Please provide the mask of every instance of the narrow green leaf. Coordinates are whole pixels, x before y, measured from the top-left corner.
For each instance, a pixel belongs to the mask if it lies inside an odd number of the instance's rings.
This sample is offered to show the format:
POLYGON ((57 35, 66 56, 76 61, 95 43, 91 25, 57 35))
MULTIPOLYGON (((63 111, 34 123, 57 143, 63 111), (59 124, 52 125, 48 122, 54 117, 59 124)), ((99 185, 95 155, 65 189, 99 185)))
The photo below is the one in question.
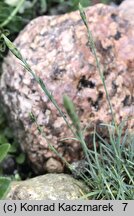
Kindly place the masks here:
POLYGON ((1 145, 0 146, 0 161, 2 161, 6 156, 10 148, 10 144, 3 144, 1 145))
POLYGON ((41 13, 45 13, 47 10, 47 4, 46 0, 40 0, 41 2, 40 1, 41 5, 41 13))
POLYGON ((5 198, 6 195, 9 190, 11 181, 9 178, 1 177, 0 178, 0 200, 5 198))

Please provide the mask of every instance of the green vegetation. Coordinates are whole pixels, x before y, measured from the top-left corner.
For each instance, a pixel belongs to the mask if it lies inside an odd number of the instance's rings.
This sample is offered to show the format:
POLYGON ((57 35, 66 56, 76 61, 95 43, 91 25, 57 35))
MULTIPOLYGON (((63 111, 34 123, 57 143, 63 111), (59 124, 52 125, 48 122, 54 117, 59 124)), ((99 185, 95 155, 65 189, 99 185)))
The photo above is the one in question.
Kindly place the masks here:
MULTIPOLYGON (((9 189, 10 184, 11 180, 9 178, 3 177, 0 176, 0 199, 3 199, 8 191, 9 189)), ((4 161, 3 160, 6 156, 9 150, 10 146, 10 144, 6 143, 5 144, 1 144, 0 147, 0 162, 4 161)))
MULTIPOLYGON (((81 5, 79 5, 80 14, 87 29, 89 42, 90 46, 91 46, 93 55, 95 56, 97 68, 103 83, 104 88, 111 111, 113 118, 113 122, 110 124, 101 125, 107 128, 109 133, 109 141, 104 140, 96 131, 95 127, 94 130, 93 143, 94 149, 92 150, 88 149, 84 139, 84 135, 81 128, 80 124, 79 119, 75 111, 75 108, 73 103, 69 97, 65 95, 63 99, 64 106, 68 115, 72 121, 72 125, 70 125, 68 121, 65 117, 57 103, 41 78, 36 75, 19 51, 9 39, 4 35, 1 36, 4 38, 6 44, 10 50, 23 64, 25 68, 35 79, 42 89, 59 112, 63 118, 74 135, 74 139, 78 140, 81 144, 85 155, 86 161, 86 166, 79 175, 86 183, 90 188, 92 192, 86 195, 82 198, 103 199, 119 199, 123 200, 128 199, 134 199, 134 142, 134 137, 129 135, 128 130, 123 137, 123 128, 125 125, 125 120, 119 125, 117 125, 114 114, 107 91, 107 90, 103 73, 101 70, 99 60, 98 60, 94 43, 90 30, 87 24, 86 17, 85 13, 81 5), (100 138, 99 139, 99 148, 96 147, 96 137, 100 138)), ((62 159, 68 166, 73 173, 73 167, 66 162, 64 158, 58 153, 50 143, 48 143, 51 149, 62 158, 62 159)), ((31 115, 36 124, 39 131, 44 137, 47 141, 47 139, 43 131, 39 126, 36 121, 36 117, 32 114, 31 115)))
MULTIPOLYGON (((117 125, 113 110, 107 90, 105 82, 105 78, 101 69, 99 61, 97 57, 96 50, 91 32, 88 26, 85 13, 81 5, 79 5, 80 14, 87 29, 89 44, 96 61, 96 65, 103 84, 113 119, 112 124, 104 124, 100 126, 103 127, 108 131, 109 140, 105 140, 97 133, 96 128, 94 128, 93 139, 93 150, 88 149, 84 137, 84 133, 81 127, 80 122, 75 110, 75 107, 72 101, 67 95, 63 95, 63 102, 66 112, 73 123, 71 125, 67 119, 43 81, 40 77, 38 77, 16 47, 7 37, 14 39, 19 32, 32 18, 45 13, 49 13, 54 6, 67 6, 67 11, 75 10, 79 2, 86 6, 92 2, 85 0, 81 1, 76 0, 72 1, 58 0, 52 1, 42 0, 38 1, 34 0, 29 2, 29 6, 25 3, 29 1, 24 0, 18 1, 17 6, 13 6, 13 1, 6 1, 0 2, 0 49, 4 52, 7 45, 10 50, 22 63, 25 68, 34 78, 48 97, 63 118, 69 128, 72 132, 74 138, 64 138, 67 139, 74 139, 80 142, 85 156, 85 166, 82 171, 78 173, 78 176, 85 181, 85 182, 90 188, 92 192, 83 196, 83 198, 94 199, 116 199, 127 200, 134 199, 134 137, 126 130, 125 135, 123 132, 127 120, 125 120, 118 125, 117 125), (99 148, 96 147, 96 139, 99 139, 99 148), (10 3, 8 8, 5 2, 10 3)), ((3 120, 3 116, 0 116, 0 162, 9 155, 14 155, 17 164, 23 164, 25 160, 25 155, 22 153, 18 153, 18 145, 12 140, 11 142, 11 148, 9 143, 13 138, 12 133, 5 126, 5 121, 3 120)), ((0 177, 0 200, 4 197, 9 188, 11 179, 4 177, 0 177)), ((64 159, 48 141, 48 146, 63 160, 72 172, 77 172, 77 170, 64 159)), ((39 132, 47 140, 42 128, 37 124, 36 117, 32 112, 30 116, 35 123, 39 132)), ((0 173, 2 176, 2 170, 0 173)))
MULTIPOLYGON (((1 111, 0 114, 0 146, 7 144, 10 145, 10 148, 6 154, 6 157, 3 158, 10 157, 8 156, 14 157, 16 164, 18 164, 19 165, 24 163, 25 161, 25 154, 21 152, 20 153, 20 148, 18 144, 14 139, 12 131, 9 127, 5 127, 6 123, 4 116, 4 115, 1 111)), ((3 173, 3 171, 1 168, 0 170, 0 175, 4 174, 3 173)))

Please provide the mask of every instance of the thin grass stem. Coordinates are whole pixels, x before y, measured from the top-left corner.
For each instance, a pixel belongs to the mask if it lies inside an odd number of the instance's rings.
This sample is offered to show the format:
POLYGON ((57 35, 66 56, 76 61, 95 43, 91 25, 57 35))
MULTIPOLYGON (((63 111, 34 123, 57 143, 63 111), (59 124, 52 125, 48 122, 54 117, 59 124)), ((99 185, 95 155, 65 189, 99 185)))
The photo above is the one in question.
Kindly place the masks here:
POLYGON ((0 25, 0 28, 2 28, 6 26, 10 23, 13 18, 18 12, 25 1, 26 0, 20 0, 17 5, 16 7, 9 16, 8 18, 7 16, 7 19, 3 21, 0 25))

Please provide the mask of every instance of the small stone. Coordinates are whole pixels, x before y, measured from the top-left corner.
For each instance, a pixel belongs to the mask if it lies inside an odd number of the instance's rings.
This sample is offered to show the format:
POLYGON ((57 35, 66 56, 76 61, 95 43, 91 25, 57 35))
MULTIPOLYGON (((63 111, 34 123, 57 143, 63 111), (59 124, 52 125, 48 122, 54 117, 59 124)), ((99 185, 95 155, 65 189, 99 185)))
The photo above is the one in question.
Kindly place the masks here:
POLYGON ((45 164, 45 166, 44 170, 45 170, 49 173, 62 173, 64 171, 63 166, 60 161, 57 160, 53 158, 49 158, 45 164))

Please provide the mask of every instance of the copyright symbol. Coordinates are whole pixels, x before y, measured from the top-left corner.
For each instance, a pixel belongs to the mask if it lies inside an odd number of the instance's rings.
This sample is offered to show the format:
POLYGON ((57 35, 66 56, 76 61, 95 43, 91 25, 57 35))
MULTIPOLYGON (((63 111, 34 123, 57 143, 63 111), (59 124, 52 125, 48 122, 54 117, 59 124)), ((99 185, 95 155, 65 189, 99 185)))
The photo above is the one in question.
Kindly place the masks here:
POLYGON ((5 202, 4 207, 4 211, 5 213, 10 212, 14 212, 15 214, 16 210, 16 204, 15 203, 11 204, 6 204, 5 202))

